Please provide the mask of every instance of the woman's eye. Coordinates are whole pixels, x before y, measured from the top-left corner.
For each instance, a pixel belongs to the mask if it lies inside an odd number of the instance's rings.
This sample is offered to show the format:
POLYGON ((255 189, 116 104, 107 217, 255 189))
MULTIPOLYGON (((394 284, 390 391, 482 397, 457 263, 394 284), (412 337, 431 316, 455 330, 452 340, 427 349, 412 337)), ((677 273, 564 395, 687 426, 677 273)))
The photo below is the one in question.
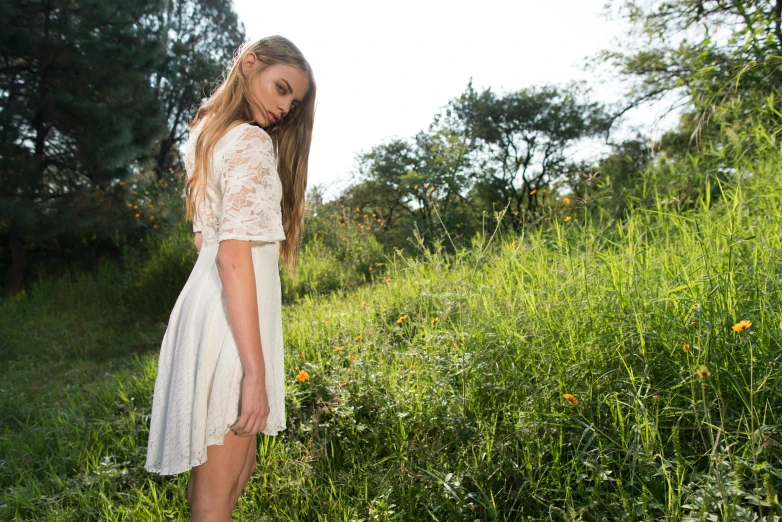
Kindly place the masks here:
POLYGON ((280 94, 285 94, 285 89, 279 84, 277 84, 278 92, 279 90, 280 94))

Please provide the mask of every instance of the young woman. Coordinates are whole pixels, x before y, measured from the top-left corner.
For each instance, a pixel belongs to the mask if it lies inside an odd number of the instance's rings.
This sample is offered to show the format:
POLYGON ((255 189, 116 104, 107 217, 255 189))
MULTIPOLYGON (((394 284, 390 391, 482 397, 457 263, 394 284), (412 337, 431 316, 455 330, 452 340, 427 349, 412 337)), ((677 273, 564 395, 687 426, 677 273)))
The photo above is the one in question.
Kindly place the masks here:
POLYGON ((310 145, 314 119, 316 87, 310 65, 290 40, 275 36, 242 45, 222 84, 198 110, 193 121, 185 159, 188 180, 185 187, 186 217, 192 220, 199 257, 173 309, 161 347, 155 386, 145 469, 167 476, 191 470, 188 492, 192 521, 229 521, 241 491, 256 467, 256 434, 276 435, 286 428, 280 281, 277 262, 281 256, 290 270, 295 270, 303 217, 310 145))

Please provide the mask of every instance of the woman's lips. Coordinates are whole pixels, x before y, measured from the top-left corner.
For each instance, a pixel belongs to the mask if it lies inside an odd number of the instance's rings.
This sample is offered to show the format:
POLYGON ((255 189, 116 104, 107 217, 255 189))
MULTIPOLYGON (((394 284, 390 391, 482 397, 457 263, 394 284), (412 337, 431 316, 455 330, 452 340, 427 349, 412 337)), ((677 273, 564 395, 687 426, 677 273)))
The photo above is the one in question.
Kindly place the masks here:
POLYGON ((275 123, 278 120, 276 116, 272 113, 268 111, 267 110, 268 117, 271 123, 275 123))

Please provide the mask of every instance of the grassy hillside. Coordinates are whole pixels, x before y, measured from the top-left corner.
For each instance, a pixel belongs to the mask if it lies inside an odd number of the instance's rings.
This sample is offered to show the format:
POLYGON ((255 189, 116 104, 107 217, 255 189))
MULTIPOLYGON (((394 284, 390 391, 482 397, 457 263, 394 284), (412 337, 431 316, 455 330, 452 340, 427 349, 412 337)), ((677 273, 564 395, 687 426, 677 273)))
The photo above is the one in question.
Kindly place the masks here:
MULTIPOLYGON (((259 437, 259 468, 240 501, 236 520, 290 521, 657 520, 776 520, 782 513, 777 492, 782 485, 782 386, 780 382, 782 312, 782 181, 778 151, 738 166, 736 183, 717 188, 719 201, 699 201, 699 208, 685 213, 672 211, 664 198, 616 223, 592 207, 569 208, 549 226, 521 237, 481 236, 453 257, 436 248, 422 258, 393 257, 380 277, 363 273, 363 260, 344 284, 333 278, 327 288, 347 288, 319 299, 302 290, 284 309, 289 428, 278 437, 259 437), (303 383, 295 378, 303 369, 310 376, 303 383)), ((187 520, 186 475, 161 479, 142 470, 157 354, 169 311, 195 256, 183 231, 154 246, 149 257, 121 270, 107 265, 93 278, 75 276, 37 285, 32 292, 0 305, 1 354, 0 387, 0 520, 187 520)), ((318 274, 339 275, 333 268, 310 266, 308 285, 317 287, 318 274)), ((302 263, 329 263, 305 252, 302 263)))

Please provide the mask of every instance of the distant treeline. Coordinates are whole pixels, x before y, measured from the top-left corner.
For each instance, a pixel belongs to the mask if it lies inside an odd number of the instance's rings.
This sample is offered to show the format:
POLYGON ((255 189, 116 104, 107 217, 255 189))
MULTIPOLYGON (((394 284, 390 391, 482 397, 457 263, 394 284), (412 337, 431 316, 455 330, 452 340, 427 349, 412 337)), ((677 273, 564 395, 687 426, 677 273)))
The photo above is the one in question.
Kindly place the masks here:
MULTIPOLYGON (((326 203, 316 188, 310 192, 305 236, 339 243, 339 226, 357 228, 389 247, 411 248, 413 235, 452 246, 490 228, 517 231, 543 223, 555 214, 599 205, 620 220, 629 207, 649 204, 660 194, 677 209, 692 206, 704 190, 719 190, 708 178, 730 178, 732 170, 714 150, 731 146, 725 135, 744 140, 775 140, 780 127, 781 1, 733 1, 673 0, 665 2, 617 2, 615 9, 635 27, 618 51, 606 51, 593 58, 596 74, 620 74, 629 81, 625 99, 607 106, 590 100, 588 87, 580 84, 543 85, 502 93, 470 86, 435 115, 430 126, 413 137, 385 142, 358 156, 359 178, 336 199, 326 203), (654 144, 642 135, 616 142, 613 130, 627 109, 677 93, 684 111, 679 127, 654 144), (610 153, 589 157, 580 153, 595 142, 610 144, 610 153), (681 158, 691 158, 692 170, 682 169, 681 158)), ((0 268, 8 272, 4 292, 11 295, 23 288, 25 279, 72 267, 88 268, 102 255, 121 255, 126 245, 142 245, 146 234, 164 232, 181 220, 182 163, 178 153, 193 110, 214 85, 245 33, 228 1, 95 1, 84 5, 60 0, 23 2, 0 0, 0 268)))

